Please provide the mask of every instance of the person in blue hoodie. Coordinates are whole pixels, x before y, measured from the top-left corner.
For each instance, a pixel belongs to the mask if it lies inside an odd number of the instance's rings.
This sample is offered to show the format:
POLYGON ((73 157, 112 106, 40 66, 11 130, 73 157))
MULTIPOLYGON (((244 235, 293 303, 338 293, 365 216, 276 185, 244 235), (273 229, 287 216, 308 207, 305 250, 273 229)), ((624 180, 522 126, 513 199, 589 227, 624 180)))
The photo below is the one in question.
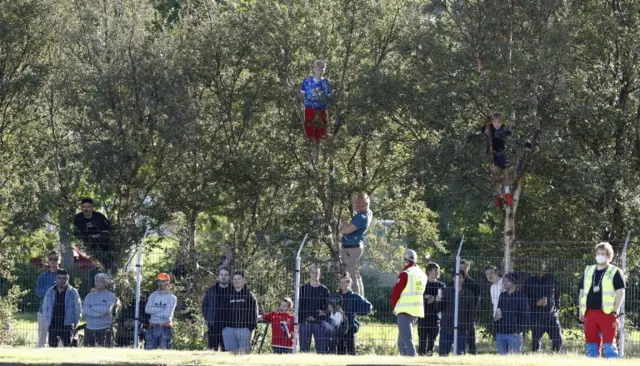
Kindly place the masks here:
POLYGON ((342 298, 343 310, 346 319, 345 324, 349 329, 343 334, 337 335, 337 348, 338 354, 344 354, 355 355, 355 335, 359 329, 359 323, 357 319, 357 315, 367 315, 371 313, 373 309, 372 304, 363 297, 354 292, 351 288, 353 280, 346 271, 340 279, 339 286, 340 290, 339 294, 342 298))
POLYGON ((69 284, 69 275, 64 269, 57 270, 56 285, 48 289, 44 298, 42 307, 43 311, 49 331, 49 347, 57 347, 60 339, 63 343, 64 347, 70 347, 75 330, 82 315, 80 297, 76 289, 69 284))
POLYGON ((37 280, 35 291, 37 296, 40 298, 40 306, 38 310, 38 348, 44 348, 47 342, 48 330, 48 325, 42 307, 45 296, 48 290, 56 284, 56 278, 59 267, 59 253, 56 251, 50 251, 48 254, 48 263, 46 272, 40 274, 37 280))
POLYGON ((501 293, 499 299, 497 308, 494 317, 497 332, 496 339, 497 350, 500 355, 504 355, 510 353, 522 353, 523 333, 528 329, 530 318, 529 300, 522 292, 517 290, 518 279, 512 272, 503 276, 503 286, 506 291, 501 293))

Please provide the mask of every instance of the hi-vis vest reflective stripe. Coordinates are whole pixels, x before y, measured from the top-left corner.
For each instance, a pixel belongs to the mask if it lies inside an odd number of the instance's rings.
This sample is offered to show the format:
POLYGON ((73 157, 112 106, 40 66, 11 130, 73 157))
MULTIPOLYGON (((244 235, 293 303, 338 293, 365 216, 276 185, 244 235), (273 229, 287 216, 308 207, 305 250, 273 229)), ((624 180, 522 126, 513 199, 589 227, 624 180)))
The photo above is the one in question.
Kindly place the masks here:
MULTIPOLYGON (((615 302, 615 289, 613 283, 613 279, 618 270, 617 266, 609 265, 602 278, 600 291, 602 298, 602 309, 605 314, 609 314, 613 311, 615 302)), ((583 295, 580 299, 580 312, 583 316, 586 312, 587 302, 587 296, 591 288, 593 279, 593 275, 596 269, 596 265, 589 265, 585 270, 584 274, 583 295)))
POLYGON ((424 304, 423 295, 426 288, 427 280, 427 275, 417 266, 408 267, 404 272, 408 275, 407 283, 394 309, 394 315, 405 313, 412 316, 421 318, 424 317, 424 304))

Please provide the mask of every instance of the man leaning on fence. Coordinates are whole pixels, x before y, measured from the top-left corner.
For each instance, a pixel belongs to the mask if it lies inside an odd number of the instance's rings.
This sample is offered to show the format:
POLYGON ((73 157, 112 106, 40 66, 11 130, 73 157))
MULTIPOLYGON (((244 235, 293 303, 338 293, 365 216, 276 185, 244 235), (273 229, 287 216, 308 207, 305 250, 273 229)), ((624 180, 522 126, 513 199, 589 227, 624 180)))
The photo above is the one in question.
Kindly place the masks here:
POLYGON ((173 334, 172 321, 178 298, 169 291, 170 279, 168 273, 161 273, 156 276, 157 291, 153 292, 149 297, 145 307, 145 312, 150 315, 149 322, 149 326, 145 333, 145 349, 149 350, 156 349, 171 349, 173 334))
POLYGON ((316 353, 324 353, 328 352, 326 332, 318 320, 318 314, 325 311, 330 293, 327 287, 320 282, 321 274, 320 268, 316 265, 311 265, 309 269, 309 275, 310 281, 301 287, 299 301, 299 319, 301 319, 300 332, 300 352, 309 352, 312 334, 315 340, 316 353))
POLYGON ((208 349, 218 351, 219 347, 223 353, 225 350, 222 334, 222 330, 224 326, 222 319, 222 314, 225 309, 222 308, 223 304, 231 290, 231 287, 229 282, 230 278, 229 270, 223 267, 218 270, 218 279, 216 283, 208 289, 203 300, 202 307, 203 316, 208 325, 206 335, 207 339, 208 349))
POLYGON ((80 297, 76 289, 69 284, 69 275, 65 270, 59 269, 56 275, 56 285, 48 289, 43 302, 43 313, 46 319, 49 331, 49 347, 58 347, 59 341, 62 341, 64 347, 70 347, 72 343, 72 339, 82 315, 80 297))
POLYGON ((49 326, 44 312, 43 311, 43 304, 47 291, 56 284, 56 279, 59 266, 59 253, 56 251, 50 251, 48 254, 47 270, 38 277, 35 290, 36 294, 40 299, 40 304, 38 312, 38 348, 44 348, 47 342, 48 330, 49 326))
POLYGON ((109 276, 104 273, 100 273, 95 276, 94 287, 90 293, 86 296, 83 305, 83 312, 86 318, 86 324, 84 342, 84 347, 112 347, 112 337, 113 315, 114 307, 119 307, 119 302, 116 295, 106 289, 107 285, 110 281, 109 276))
POLYGON ((427 276, 417 265, 417 253, 413 250, 407 248, 403 257, 405 265, 402 271, 398 276, 397 282, 392 290, 391 297, 391 308, 393 312, 397 317, 398 335, 398 348, 401 355, 414 357, 417 353, 413 341, 413 326, 418 318, 424 318, 424 308, 423 297, 427 282, 427 276))
POLYGON ((558 283, 553 275, 547 273, 545 261, 541 261, 538 273, 530 276, 523 282, 522 291, 528 298, 531 315, 532 343, 532 352, 537 352, 540 348, 542 341, 542 336, 547 333, 552 342, 552 348, 554 352, 559 352, 562 345, 562 333, 559 319, 560 305, 560 292, 558 283))
POLYGON ((503 355, 510 353, 522 353, 523 333, 528 329, 530 317, 530 311, 527 298, 522 292, 517 290, 517 286, 519 282, 514 273, 508 273, 503 278, 503 285, 506 291, 500 294, 498 307, 494 316, 497 331, 496 342, 498 354, 503 355))
POLYGON ((625 296, 625 285, 623 273, 619 268, 611 264, 614 253, 612 246, 608 243, 601 243, 595 246, 595 260, 597 264, 587 266, 582 277, 579 298, 580 313, 579 317, 584 323, 584 329, 586 345, 586 353, 588 357, 598 357, 600 353, 600 344, 603 343, 603 352, 605 358, 618 358, 618 352, 615 342, 619 324, 619 311, 625 296))

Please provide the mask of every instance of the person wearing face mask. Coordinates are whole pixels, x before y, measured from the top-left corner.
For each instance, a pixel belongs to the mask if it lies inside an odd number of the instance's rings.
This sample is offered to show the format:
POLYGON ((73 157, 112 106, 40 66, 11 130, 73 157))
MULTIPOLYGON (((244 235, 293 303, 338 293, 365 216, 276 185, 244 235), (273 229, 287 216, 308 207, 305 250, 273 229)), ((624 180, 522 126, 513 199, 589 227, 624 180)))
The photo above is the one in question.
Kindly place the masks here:
POLYGON ((608 243, 604 242, 595 246, 596 264, 587 266, 580 282, 579 304, 580 308, 579 319, 584 322, 584 329, 586 345, 586 356, 591 357, 599 357, 601 353, 600 344, 603 343, 604 358, 618 358, 618 353, 615 341, 619 325, 619 311, 625 296, 625 283, 622 271, 611 263, 614 254, 612 246, 608 243))

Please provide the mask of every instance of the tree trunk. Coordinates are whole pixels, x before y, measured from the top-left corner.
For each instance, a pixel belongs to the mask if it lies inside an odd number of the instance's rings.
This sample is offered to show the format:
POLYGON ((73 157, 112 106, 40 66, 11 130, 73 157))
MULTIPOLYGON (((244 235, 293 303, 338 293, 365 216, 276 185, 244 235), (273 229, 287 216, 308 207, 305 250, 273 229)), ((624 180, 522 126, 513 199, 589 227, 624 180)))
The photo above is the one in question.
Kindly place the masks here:
POLYGON ((71 268, 74 264, 74 255, 71 241, 69 222, 69 218, 67 210, 63 210, 59 214, 58 220, 59 228, 59 239, 61 247, 62 253, 62 262, 65 268, 71 268))
POLYGON ((504 273, 507 273, 513 270, 511 263, 515 260, 516 227, 515 223, 517 208, 521 191, 521 187, 522 185, 520 179, 514 183, 513 197, 513 204, 511 207, 505 204, 504 230, 503 234, 504 246, 504 273))

